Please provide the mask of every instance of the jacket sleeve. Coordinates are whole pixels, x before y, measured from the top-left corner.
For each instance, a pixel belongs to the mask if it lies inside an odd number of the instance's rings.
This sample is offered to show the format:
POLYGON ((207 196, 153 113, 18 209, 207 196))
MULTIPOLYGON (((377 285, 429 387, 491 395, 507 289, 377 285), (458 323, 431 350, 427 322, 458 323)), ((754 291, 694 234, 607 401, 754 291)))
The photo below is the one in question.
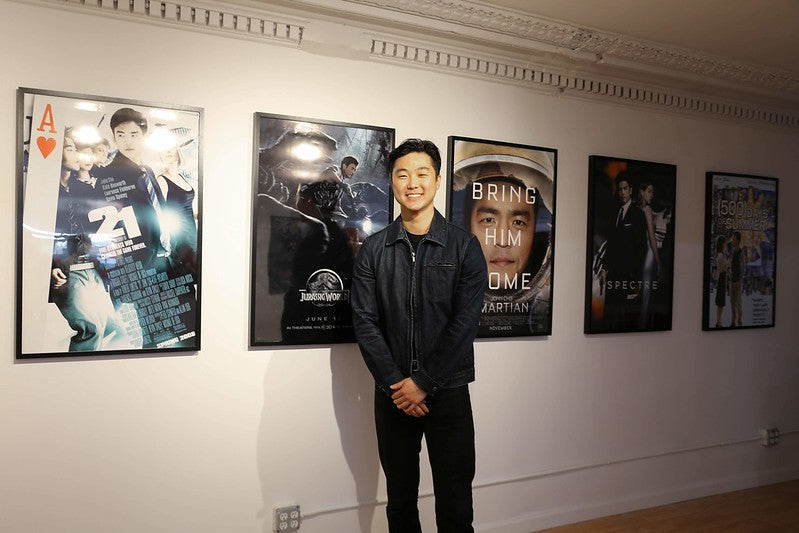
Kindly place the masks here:
POLYGON ((352 319, 356 338, 365 362, 377 385, 387 395, 393 394, 389 386, 406 378, 393 358, 388 345, 381 329, 381 319, 377 299, 375 277, 376 273, 373 254, 371 253, 367 241, 361 248, 355 262, 352 283, 352 319))
POLYGON ((431 394, 446 384, 460 358, 473 349, 472 345, 477 334, 487 282, 487 269, 486 262, 477 238, 471 235, 461 262, 461 268, 452 305, 453 313, 435 347, 424 359, 424 366, 411 376, 414 381, 424 391, 431 394))

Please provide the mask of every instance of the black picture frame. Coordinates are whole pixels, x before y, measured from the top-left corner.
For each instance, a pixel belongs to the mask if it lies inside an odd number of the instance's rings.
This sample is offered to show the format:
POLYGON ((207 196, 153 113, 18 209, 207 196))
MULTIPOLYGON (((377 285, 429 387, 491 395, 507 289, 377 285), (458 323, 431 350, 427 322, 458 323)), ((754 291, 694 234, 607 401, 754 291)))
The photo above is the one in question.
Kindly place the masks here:
POLYGON ((676 165, 596 155, 589 158, 585 309, 584 330, 585 334, 661 331, 672 329, 672 313, 676 211, 676 165))
POLYGON ((447 217, 450 222, 474 234, 480 243, 486 258, 489 277, 478 334, 479 338, 541 336, 552 335, 552 294, 554 274, 555 218, 557 171, 557 149, 457 136, 449 136, 448 141, 448 174, 447 217))
POLYGON ((776 297, 778 178, 713 171, 708 171, 706 175, 702 329, 706 331, 775 327, 776 297))
POLYGON ((84 357, 182 352, 197 352, 200 348, 203 108, 22 87, 17 90, 17 300, 16 358, 84 357))
POLYGON ((294 345, 347 343, 355 341, 349 297, 354 259, 364 239, 388 225, 394 216, 387 157, 394 146, 395 129, 267 113, 254 113, 253 196, 250 314, 250 346, 294 345), (348 158, 357 161, 354 174, 346 178, 352 164, 348 158))

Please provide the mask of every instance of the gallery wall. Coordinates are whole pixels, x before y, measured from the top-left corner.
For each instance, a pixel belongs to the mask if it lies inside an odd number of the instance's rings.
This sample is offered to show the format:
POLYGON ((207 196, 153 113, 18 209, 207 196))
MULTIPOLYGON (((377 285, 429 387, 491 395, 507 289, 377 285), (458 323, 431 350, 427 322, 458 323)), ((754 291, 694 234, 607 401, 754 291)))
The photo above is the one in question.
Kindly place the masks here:
MULTIPOLYGON (((396 128, 396 137, 427 136, 444 149, 449 134, 549 147, 558 149, 557 210, 552 336, 477 342, 477 380, 472 387, 477 437, 478 466, 475 481, 475 527, 482 532, 521 532, 620 511, 799 477, 799 329, 799 281, 792 268, 799 260, 799 236, 793 227, 793 204, 799 197, 797 132, 536 93, 523 87, 364 60, 341 58, 292 47, 143 24, 67 10, 0 0, 0 123, 5 125, 0 157, 5 193, 0 199, 0 269, 4 273, 0 291, 0 516, 8 532, 272 531, 272 508, 299 503, 305 516, 301 532, 384 531, 385 489, 374 443, 372 413, 373 385, 355 344, 271 349, 248 349, 253 112, 267 112, 396 128), (201 107, 205 109, 202 226, 202 348, 197 354, 14 361, 16 240, 15 91, 20 86, 201 107), (677 164, 677 195, 673 331, 584 336, 583 319, 588 156, 594 154, 677 164), (707 169, 781 178, 775 328, 701 332, 704 190, 707 169), (783 443, 769 449, 758 444, 760 427, 780 427, 783 443)), ((432 481, 424 460, 421 508, 424 527, 433 528, 432 481)), ((435 204, 444 211, 444 186, 435 204)))

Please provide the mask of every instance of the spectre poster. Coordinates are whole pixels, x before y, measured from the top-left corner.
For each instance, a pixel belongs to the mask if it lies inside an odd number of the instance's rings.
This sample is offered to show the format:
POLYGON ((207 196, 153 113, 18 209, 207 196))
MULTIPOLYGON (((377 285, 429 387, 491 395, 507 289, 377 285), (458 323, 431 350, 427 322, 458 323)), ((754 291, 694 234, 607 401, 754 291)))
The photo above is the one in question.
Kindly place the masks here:
POLYGON ((343 343, 355 341, 351 315, 350 291, 354 259, 366 237, 386 227, 391 219, 391 203, 388 156, 394 145, 394 129, 257 113, 254 120, 254 197, 250 344, 254 345, 343 343))
POLYGON ((676 170, 674 165, 601 156, 590 156, 589 165, 587 251, 585 319, 584 333, 601 333, 670 330, 672 323, 672 298, 674 254, 674 233, 676 170))
POLYGON ((447 213, 450 221, 475 235, 480 243, 487 264, 488 280, 478 333, 479 337, 499 337, 545 335, 551 334, 555 211, 555 189, 557 169, 557 151, 553 149, 459 137, 449 137, 449 174, 450 190, 447 213))
POLYGON ((706 176, 706 211, 703 308, 703 330, 710 330, 731 328, 772 327, 775 322, 778 181, 774 178, 715 172, 708 172, 706 176))
POLYGON ((40 357, 199 349, 199 294, 200 260, 199 215, 201 175, 200 150, 201 109, 26 89, 19 89, 18 159, 20 168, 21 222, 19 229, 17 356, 40 357))

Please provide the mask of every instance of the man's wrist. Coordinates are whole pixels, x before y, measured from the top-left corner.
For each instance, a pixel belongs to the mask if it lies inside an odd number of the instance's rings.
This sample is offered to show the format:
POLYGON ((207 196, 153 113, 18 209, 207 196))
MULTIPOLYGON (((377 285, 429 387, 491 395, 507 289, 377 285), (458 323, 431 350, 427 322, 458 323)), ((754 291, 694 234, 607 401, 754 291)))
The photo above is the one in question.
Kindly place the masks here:
POLYGON ((428 395, 432 395, 440 389, 440 385, 423 371, 420 369, 410 377, 419 389, 423 391, 428 395))

